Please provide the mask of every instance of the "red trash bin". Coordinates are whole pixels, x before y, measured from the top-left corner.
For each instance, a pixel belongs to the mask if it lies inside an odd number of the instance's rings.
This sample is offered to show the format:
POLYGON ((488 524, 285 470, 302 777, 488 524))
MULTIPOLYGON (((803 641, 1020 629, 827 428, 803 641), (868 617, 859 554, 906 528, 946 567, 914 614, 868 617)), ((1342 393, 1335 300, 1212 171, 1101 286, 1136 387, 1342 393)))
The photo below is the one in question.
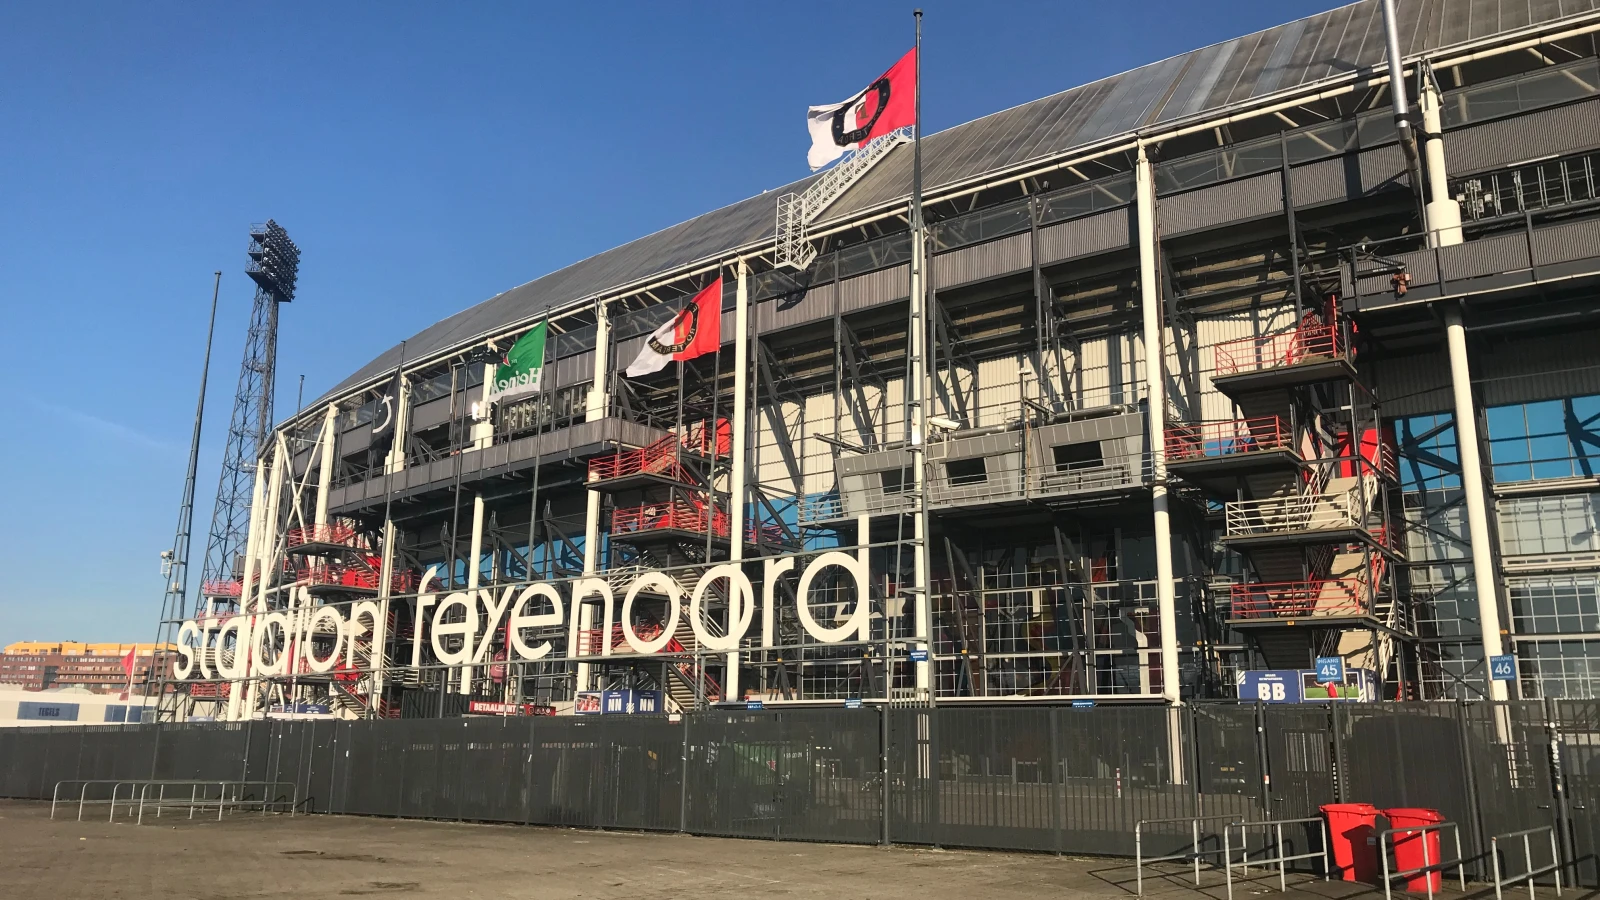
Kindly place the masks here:
MULTIPOLYGON (((1398 871, 1407 871, 1428 866, 1436 866, 1442 861, 1439 829, 1424 832, 1398 833, 1391 836, 1398 871)), ((1394 808, 1383 811, 1393 829, 1430 825, 1445 821, 1445 817, 1437 810, 1421 808, 1394 808)), ((1408 879, 1406 889, 1410 892, 1427 892, 1440 890, 1442 883, 1442 871, 1437 869, 1408 879)))
POLYGON ((1328 822, 1329 850, 1333 865, 1339 869, 1343 880, 1377 884, 1381 882, 1381 872, 1377 855, 1376 818, 1379 812, 1376 807, 1366 803, 1323 804, 1320 808, 1328 822))

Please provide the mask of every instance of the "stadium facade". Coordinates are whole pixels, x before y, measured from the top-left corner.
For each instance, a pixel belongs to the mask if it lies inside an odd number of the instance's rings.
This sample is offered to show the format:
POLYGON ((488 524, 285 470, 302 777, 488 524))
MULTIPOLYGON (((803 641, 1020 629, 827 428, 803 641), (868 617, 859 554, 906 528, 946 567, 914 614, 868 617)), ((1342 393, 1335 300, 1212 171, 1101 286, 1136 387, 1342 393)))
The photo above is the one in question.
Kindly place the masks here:
POLYGON ((467 709, 586 711, 608 701, 681 710, 716 704, 984 703, 1083 700, 1153 704, 1232 696, 1260 670, 1294 673, 1339 656, 1346 691, 1375 699, 1600 696, 1600 486, 1592 467, 1600 429, 1600 6, 1592 0, 1402 0, 1396 22, 1417 154, 1396 127, 1380 3, 1367 1, 1165 60, 927 136, 921 143, 925 230, 911 230, 912 146, 885 139, 823 174, 659 231, 494 297, 411 336, 275 429, 257 464, 248 549, 174 633, 190 712, 238 718, 278 705, 325 704, 350 716, 440 715, 467 709), (717 278, 723 283, 720 349, 637 378, 623 372, 658 329, 717 278), (547 329, 537 393, 494 401, 490 385, 509 348, 536 326, 547 329), (1490 658, 1515 656, 1515 680, 1491 680, 1490 658))

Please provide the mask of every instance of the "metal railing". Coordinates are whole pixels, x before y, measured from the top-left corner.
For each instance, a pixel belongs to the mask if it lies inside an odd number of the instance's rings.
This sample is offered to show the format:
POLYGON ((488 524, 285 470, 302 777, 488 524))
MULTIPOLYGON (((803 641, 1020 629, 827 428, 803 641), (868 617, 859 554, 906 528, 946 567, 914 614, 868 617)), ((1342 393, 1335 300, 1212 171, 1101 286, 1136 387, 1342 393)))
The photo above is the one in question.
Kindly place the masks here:
POLYGON ((104 804, 109 806, 108 822, 114 822, 118 807, 125 804, 129 815, 137 815, 136 823, 142 824, 145 808, 155 809, 158 819, 163 808, 187 808, 191 820, 195 811, 216 807, 219 821, 227 808, 259 807, 264 815, 272 806, 284 805, 279 788, 288 787, 288 809, 291 815, 298 804, 298 785, 288 781, 161 779, 74 779, 55 782, 52 792, 50 819, 54 819, 64 785, 78 785, 77 820, 82 821, 85 808, 104 804), (91 788, 111 785, 109 798, 89 798, 91 788), (189 788, 189 797, 167 798, 167 790, 189 788), (243 796, 256 788, 261 794, 259 799, 243 796), (218 795, 212 799, 209 791, 215 787, 218 795), (129 791, 124 799, 121 790, 126 787, 129 791), (155 797, 149 796, 152 789, 156 790, 155 797))
MULTIPOLYGON (((300 568, 295 573, 297 579, 303 584, 375 591, 379 589, 381 578, 379 572, 360 566, 324 563, 300 568)), ((408 593, 417 589, 418 577, 414 572, 402 571, 391 574, 391 593, 408 593)))
POLYGON ((1207 458, 1214 458, 1267 450, 1294 450, 1294 438, 1292 430, 1283 418, 1276 416, 1219 421, 1208 421, 1170 425, 1166 428, 1165 445, 1169 462, 1207 458))
POLYGON ((1030 468, 1027 474, 1029 496, 1057 496, 1117 489, 1140 483, 1149 472, 1148 458, 1142 460, 1130 459, 1100 465, 1074 468, 1052 465, 1030 468))
POLYGON ((370 550, 366 542, 360 539, 356 530, 353 526, 343 523, 331 523, 292 528, 284 534, 287 547, 296 547, 308 544, 328 544, 345 546, 363 550, 370 550))
MULTIPOLYGON (((1184 861, 1193 863, 1195 885, 1200 885, 1200 861, 1205 858, 1216 856, 1223 858, 1226 864, 1226 848, 1222 846, 1209 850, 1201 850, 1201 836, 1200 823, 1210 821, 1229 821, 1237 819, 1237 813, 1205 816, 1152 819, 1142 819, 1136 822, 1134 833, 1136 868, 1136 894, 1143 897, 1144 865, 1161 862, 1184 861), (1189 852, 1150 857, 1144 857, 1143 842, 1146 826, 1153 825, 1174 825, 1183 823, 1189 824, 1191 841, 1189 852)), ((1214 838, 1220 836, 1212 832, 1205 837, 1214 838)), ((1223 837, 1224 844, 1227 827, 1225 823, 1223 837)))
POLYGON ((1555 896, 1562 896, 1561 869, 1562 865, 1554 827, 1548 825, 1492 836, 1490 840, 1490 848, 1496 900, 1503 900, 1503 888, 1526 882, 1530 900, 1535 900, 1535 878, 1541 875, 1554 873, 1555 896), (1524 871, 1519 874, 1505 875, 1502 870, 1500 854, 1500 841, 1520 838, 1524 856, 1524 871), (1542 832, 1548 833, 1551 863, 1547 866, 1534 868, 1531 852, 1532 837, 1542 832))
POLYGON ((725 538, 729 535, 730 518, 727 512, 700 504, 678 500, 643 505, 639 507, 617 509, 613 511, 611 529, 612 534, 636 534, 659 530, 680 530, 703 534, 709 529, 714 535, 725 538))
POLYGON ((1226 535, 1230 537, 1289 532, 1364 527, 1367 511, 1363 486, 1358 484, 1346 490, 1243 501, 1231 501, 1225 504, 1226 535))
POLYGON ((1370 611, 1366 586, 1360 578, 1344 578, 1303 581, 1233 584, 1229 590, 1233 619, 1294 618, 1321 616, 1360 615, 1370 611))
POLYGON ((1326 325, 1309 313, 1293 330, 1271 335, 1244 338, 1217 344, 1214 349, 1214 378, 1290 366, 1316 360, 1346 357, 1350 352, 1349 341, 1339 320, 1326 325))
POLYGON ((1275 850, 1277 855, 1256 860, 1256 866, 1263 867, 1277 866, 1281 891, 1287 892, 1287 863, 1308 859, 1321 859, 1323 880, 1328 880, 1330 876, 1328 853, 1329 841, 1326 818, 1312 817, 1244 822, 1235 822, 1224 826, 1224 853, 1227 896, 1231 900, 1233 896, 1233 872, 1235 865, 1231 856, 1231 831, 1239 828, 1241 854, 1238 866, 1246 875, 1250 866, 1248 840, 1249 830, 1260 829, 1275 836, 1270 848, 1275 850), (1286 853, 1287 845, 1284 840, 1283 826, 1314 824, 1318 826, 1321 839, 1320 850, 1295 854, 1286 853))
POLYGON ((1426 893, 1430 900, 1435 896, 1433 872, 1441 873, 1453 864, 1457 869, 1461 890, 1465 893, 1466 887, 1464 860, 1461 846, 1459 826, 1455 822, 1445 821, 1436 823, 1387 829, 1378 833, 1379 853, 1382 866, 1384 892, 1386 900, 1392 900, 1392 884, 1394 880, 1424 874, 1429 875, 1424 880, 1427 887, 1426 893), (1394 845, 1390 838, 1397 834, 1409 834, 1421 844, 1422 866, 1398 872, 1390 872, 1390 852, 1394 845), (1437 831, 1441 832, 1448 827, 1453 833, 1455 845, 1455 858, 1451 860, 1430 861, 1428 832, 1437 831))

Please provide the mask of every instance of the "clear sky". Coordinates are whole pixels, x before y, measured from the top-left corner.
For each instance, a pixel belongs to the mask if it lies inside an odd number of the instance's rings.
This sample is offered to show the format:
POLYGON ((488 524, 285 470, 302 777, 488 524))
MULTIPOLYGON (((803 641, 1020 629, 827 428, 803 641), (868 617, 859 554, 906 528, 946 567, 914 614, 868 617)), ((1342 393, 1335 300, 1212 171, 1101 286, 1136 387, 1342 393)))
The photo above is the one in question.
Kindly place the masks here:
MULTIPOLYGON (((811 2, 356 4, 9 3, 0 8, 0 316, 0 543, 13 568, 0 585, 0 643, 21 639, 153 640, 162 587, 157 556, 172 540, 192 420, 213 270, 224 272, 198 490, 196 581, 253 288, 243 273, 248 224, 275 217, 303 249, 298 299, 282 311, 277 402, 280 415, 293 412, 301 374, 309 400, 397 341, 447 315, 586 256, 805 175, 805 106, 845 99, 912 45, 911 3, 811 2)), ((927 2, 924 32, 924 121, 930 132, 1127 69, 1334 7, 1332 0, 1095 2, 927 2)))

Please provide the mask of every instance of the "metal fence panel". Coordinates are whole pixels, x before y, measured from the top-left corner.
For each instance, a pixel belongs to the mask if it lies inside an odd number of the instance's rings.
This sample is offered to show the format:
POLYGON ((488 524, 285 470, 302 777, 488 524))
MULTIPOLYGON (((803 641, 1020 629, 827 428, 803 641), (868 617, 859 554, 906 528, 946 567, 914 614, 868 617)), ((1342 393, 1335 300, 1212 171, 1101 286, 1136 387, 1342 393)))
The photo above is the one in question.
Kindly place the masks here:
POLYGON ((780 835, 779 818, 785 788, 779 763, 785 751, 780 724, 787 713, 713 711, 688 717, 687 788, 684 829, 693 833, 739 837, 775 839, 780 835))
POLYGON ((461 773, 458 803, 459 817, 466 820, 507 822, 521 822, 525 820, 527 801, 527 750, 530 732, 525 721, 507 718, 466 720, 460 754, 461 773))
POLYGON ((399 814, 407 729, 413 720, 380 721, 371 722, 348 722, 341 725, 340 736, 344 757, 340 781, 342 788, 336 811, 352 814, 394 816, 399 814))
POLYGON ((776 758, 779 786, 778 836, 782 839, 872 843, 881 840, 882 806, 881 774, 882 721, 879 713, 871 710, 800 710, 782 713, 779 723, 783 750, 776 758))
POLYGON ((1575 876, 1579 884, 1591 887, 1600 886, 1600 701, 1588 700, 1553 700, 1559 731, 1552 748, 1559 756, 1566 794, 1565 799, 1571 827, 1567 835, 1576 869, 1575 876))
POLYGON ((609 750, 598 821, 606 827, 659 830, 676 830, 682 827, 684 726, 662 717, 622 717, 593 723, 609 750))
POLYGON ((1261 708, 1263 752, 1265 756, 1268 782, 1268 816, 1275 819, 1306 817, 1320 815, 1320 806, 1334 801, 1337 795, 1334 770, 1335 738, 1330 709, 1324 705, 1304 706, 1265 705, 1261 708))

